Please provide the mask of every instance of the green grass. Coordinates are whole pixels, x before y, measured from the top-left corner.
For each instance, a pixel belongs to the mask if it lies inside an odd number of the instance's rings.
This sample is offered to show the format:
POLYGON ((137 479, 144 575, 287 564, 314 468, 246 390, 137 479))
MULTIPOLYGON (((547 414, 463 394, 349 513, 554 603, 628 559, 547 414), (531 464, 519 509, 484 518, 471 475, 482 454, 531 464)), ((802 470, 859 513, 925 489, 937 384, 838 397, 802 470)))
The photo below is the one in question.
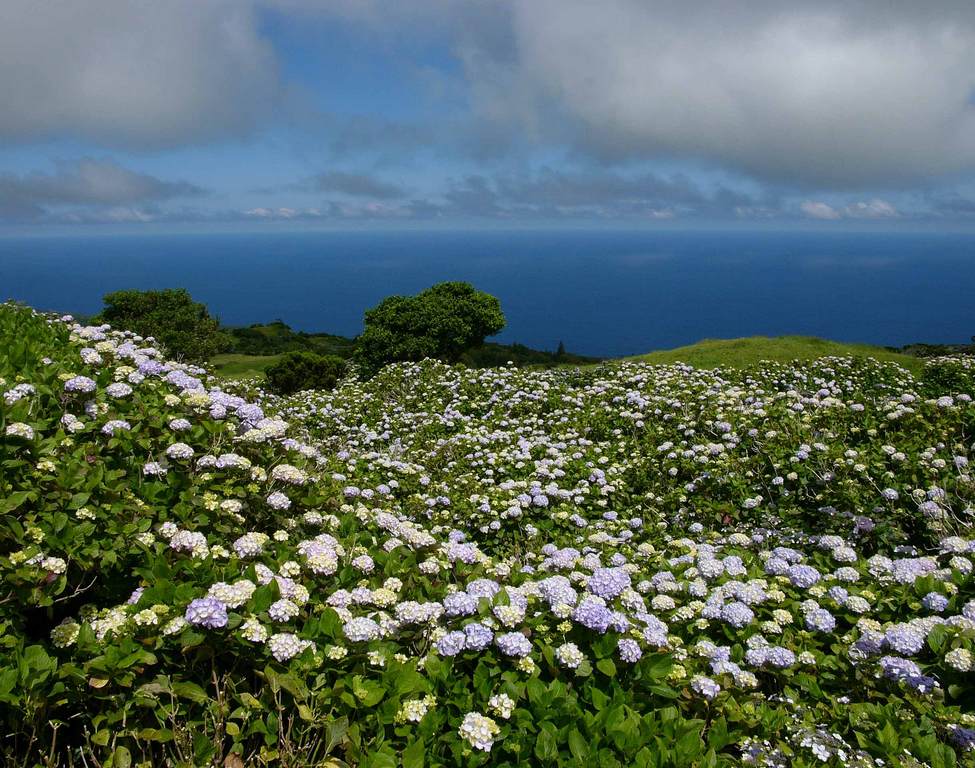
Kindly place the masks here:
POLYGON ((795 336, 767 337, 756 336, 736 339, 706 339, 692 345, 630 357, 625 359, 656 364, 665 364, 681 362, 701 368, 728 367, 746 367, 764 360, 787 362, 794 360, 810 360, 826 356, 848 356, 871 357, 884 361, 895 362, 916 373, 922 369, 923 361, 918 358, 871 345, 834 342, 813 337, 795 336))
POLYGON ((210 361, 215 373, 221 377, 229 379, 241 379, 261 375, 267 367, 274 364, 282 356, 278 355, 249 355, 232 353, 217 355, 210 361))
MULTIPOLYGON (((923 359, 871 345, 835 342, 812 337, 795 336, 767 337, 756 336, 736 339, 707 339, 687 346, 624 358, 628 360, 659 364, 682 362, 701 368, 728 367, 741 368, 753 365, 765 360, 784 362, 795 360, 810 360, 826 356, 849 356, 870 357, 899 364, 917 374, 923 367, 923 359)), ((211 361, 216 373, 223 378, 238 379, 261 375, 265 369, 276 362, 282 355, 250 355, 233 353, 217 355, 211 361)), ((502 366, 511 356, 502 355, 497 364, 502 366)), ((488 365, 494 361, 481 361, 488 365)))

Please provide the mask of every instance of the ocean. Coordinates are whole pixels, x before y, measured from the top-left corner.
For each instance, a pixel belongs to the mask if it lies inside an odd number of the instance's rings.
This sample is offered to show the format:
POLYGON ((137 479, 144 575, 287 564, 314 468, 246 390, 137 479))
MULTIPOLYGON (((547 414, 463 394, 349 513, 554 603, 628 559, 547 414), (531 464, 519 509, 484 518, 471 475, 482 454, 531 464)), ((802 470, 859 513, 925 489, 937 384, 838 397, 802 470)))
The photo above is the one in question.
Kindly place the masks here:
POLYGON ((296 329, 354 336, 361 330, 363 312, 389 294, 411 294, 442 280, 465 280, 499 297, 509 325, 496 339, 553 351, 561 340, 572 353, 616 356, 678 346, 705 338, 797 334, 889 345, 917 342, 967 342, 975 332, 975 234, 924 233, 515 231, 511 232, 385 232, 105 235, 0 238, 0 299, 15 299, 42 309, 88 314, 98 312, 103 294, 119 289, 185 287, 227 325, 242 325, 281 319, 296 329))

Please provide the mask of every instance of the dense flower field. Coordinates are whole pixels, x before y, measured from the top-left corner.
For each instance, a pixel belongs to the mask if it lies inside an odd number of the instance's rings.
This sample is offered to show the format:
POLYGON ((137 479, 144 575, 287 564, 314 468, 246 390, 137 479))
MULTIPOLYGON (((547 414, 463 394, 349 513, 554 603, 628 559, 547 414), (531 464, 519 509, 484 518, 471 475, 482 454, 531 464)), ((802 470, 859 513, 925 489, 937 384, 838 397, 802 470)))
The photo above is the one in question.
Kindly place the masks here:
POLYGON ((561 766, 951 766, 975 759, 975 543, 971 529, 975 500, 975 364, 959 357, 934 360, 920 379, 891 364, 839 358, 737 371, 629 364, 536 372, 512 369, 468 370, 430 362, 390 366, 371 381, 279 399, 165 359, 149 340, 5 305, 0 310, 0 661, 1 748, 8 764, 78 765, 561 766))

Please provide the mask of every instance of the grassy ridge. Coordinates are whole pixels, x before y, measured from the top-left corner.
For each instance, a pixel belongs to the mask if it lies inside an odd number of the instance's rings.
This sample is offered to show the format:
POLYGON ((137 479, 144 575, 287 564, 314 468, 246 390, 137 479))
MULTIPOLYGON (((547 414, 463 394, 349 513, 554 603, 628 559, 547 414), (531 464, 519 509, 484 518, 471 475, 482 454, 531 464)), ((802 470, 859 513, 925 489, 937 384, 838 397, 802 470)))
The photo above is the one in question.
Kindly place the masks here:
POLYGON ((217 375, 227 379, 241 379, 262 374, 266 369, 280 359, 281 355, 254 355, 231 353, 215 355, 210 361, 217 375))
MULTIPOLYGON (((706 339, 696 343, 673 349, 656 351, 623 359, 656 364, 686 363, 698 368, 733 367, 738 368, 751 366, 765 360, 788 362, 795 360, 811 360, 828 356, 871 357, 882 361, 898 363, 917 375, 923 367, 924 359, 872 345, 830 341, 814 337, 796 336, 767 337, 756 336, 733 339, 706 339)), ((521 345, 506 346, 488 343, 475 354, 467 354, 463 362, 470 367, 503 366, 511 358, 522 364, 550 365, 562 362, 572 365, 590 362, 595 360, 567 354, 565 361, 557 360, 554 354, 529 350, 521 345)), ((238 379, 262 374, 265 369, 279 359, 280 355, 253 355, 232 353, 218 355, 211 360, 217 374, 227 379, 238 379)))
POLYGON ((865 344, 844 343, 803 336, 789 336, 773 337, 756 336, 734 339, 706 339, 691 345, 625 358, 630 360, 656 364, 667 364, 682 362, 701 368, 728 367, 746 367, 764 360, 787 362, 794 360, 811 360, 827 356, 873 357, 878 360, 897 363, 917 374, 923 366, 923 360, 909 355, 890 351, 882 347, 865 344))

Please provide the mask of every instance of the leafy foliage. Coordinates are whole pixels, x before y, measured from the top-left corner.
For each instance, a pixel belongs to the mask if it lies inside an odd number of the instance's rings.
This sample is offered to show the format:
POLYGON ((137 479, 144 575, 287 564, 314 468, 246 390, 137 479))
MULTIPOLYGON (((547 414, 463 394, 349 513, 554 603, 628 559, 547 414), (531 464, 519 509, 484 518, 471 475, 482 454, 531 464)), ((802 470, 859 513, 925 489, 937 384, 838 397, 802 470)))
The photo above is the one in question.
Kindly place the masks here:
POLYGON ((194 301, 186 289, 144 290, 124 290, 107 294, 104 298, 105 306, 100 317, 107 323, 126 328, 140 335, 155 337, 175 358, 196 362, 203 362, 228 346, 229 341, 221 331, 218 319, 211 317, 205 305, 194 301))
POLYGON ((436 285, 414 296, 390 296, 365 313, 365 328, 357 343, 355 358, 365 373, 371 376, 387 363, 435 358, 451 363, 458 361, 464 352, 483 343, 485 338, 501 331, 506 324, 499 300, 463 282, 444 282, 436 285))
POLYGON ((346 370, 347 364, 343 359, 333 356, 324 356, 309 352, 290 352, 283 355, 278 362, 266 369, 265 374, 268 387, 273 393, 285 395, 308 389, 331 390, 346 370))

